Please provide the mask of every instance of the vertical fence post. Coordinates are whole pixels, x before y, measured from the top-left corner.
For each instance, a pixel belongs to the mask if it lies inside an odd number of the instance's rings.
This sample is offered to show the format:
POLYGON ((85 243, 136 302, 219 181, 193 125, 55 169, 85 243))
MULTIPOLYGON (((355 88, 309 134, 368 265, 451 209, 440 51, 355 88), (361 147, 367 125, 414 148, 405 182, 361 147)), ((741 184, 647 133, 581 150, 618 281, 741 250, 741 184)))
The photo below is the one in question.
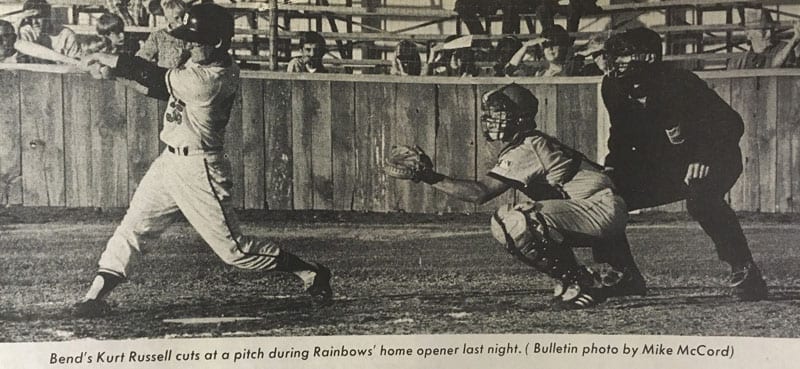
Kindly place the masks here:
POLYGON ((278 11, 278 4, 277 0, 270 0, 270 12, 269 16, 270 22, 270 70, 274 71, 278 70, 278 11))

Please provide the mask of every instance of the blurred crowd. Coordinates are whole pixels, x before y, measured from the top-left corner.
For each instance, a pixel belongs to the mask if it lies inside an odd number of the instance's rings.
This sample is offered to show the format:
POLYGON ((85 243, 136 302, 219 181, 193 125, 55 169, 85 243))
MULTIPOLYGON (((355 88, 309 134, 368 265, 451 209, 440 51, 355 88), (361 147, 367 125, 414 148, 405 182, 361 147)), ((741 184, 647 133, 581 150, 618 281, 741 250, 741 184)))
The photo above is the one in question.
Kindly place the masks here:
MULTIPOLYGON (((570 34, 578 29, 581 16, 601 11, 594 0, 570 0, 568 5, 561 5, 555 0, 457 0, 455 8, 470 31, 469 35, 452 35, 440 43, 432 45, 406 40, 398 42, 391 53, 391 66, 374 68, 374 72, 401 76, 516 77, 594 76, 603 75, 606 70, 604 43, 617 29, 597 32, 588 42, 577 44, 570 34), (495 15, 500 9, 503 15, 503 38, 495 41, 479 36, 487 33, 478 18, 495 15), (535 13, 543 29, 537 34, 520 34, 520 14, 535 13), (567 28, 554 23, 554 13, 567 16, 567 28)), ((186 60, 186 44, 168 34, 169 30, 180 25, 187 7, 183 0, 152 0, 145 5, 141 0, 123 1, 109 0, 107 11, 96 19, 94 35, 78 35, 68 27, 53 21, 51 6, 44 0, 28 0, 24 2, 19 25, 0 19, 0 35, 2 39, 2 63, 48 63, 17 52, 14 46, 17 42, 29 42, 44 46, 66 56, 77 59, 84 55, 99 52, 135 55, 165 67, 176 67, 186 60), (126 27, 145 24, 150 15, 164 17, 165 26, 150 34, 125 32, 126 27)), ((766 10, 749 9, 743 14, 747 41, 747 52, 732 54, 727 63, 727 69, 743 69, 800 67, 800 23, 795 24, 790 38, 778 39, 778 25, 766 10)), ((300 32, 298 50, 283 68, 289 73, 335 73, 343 68, 327 68, 325 56, 329 54, 328 43, 319 32, 300 32)))

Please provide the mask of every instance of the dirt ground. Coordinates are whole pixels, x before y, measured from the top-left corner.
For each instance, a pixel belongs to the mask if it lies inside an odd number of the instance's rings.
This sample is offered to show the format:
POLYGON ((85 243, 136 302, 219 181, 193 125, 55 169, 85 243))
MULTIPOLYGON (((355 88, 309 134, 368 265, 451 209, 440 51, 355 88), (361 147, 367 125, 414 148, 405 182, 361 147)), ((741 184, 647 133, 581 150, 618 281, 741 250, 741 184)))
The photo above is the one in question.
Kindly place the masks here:
MULTIPOLYGON (((466 333, 573 333, 800 337, 800 248, 800 222, 797 216, 743 215, 743 223, 756 259, 764 271, 771 293, 768 301, 741 303, 728 296, 725 286, 729 271, 716 257, 711 242, 698 227, 681 214, 636 216, 629 229, 633 250, 650 287, 648 296, 611 299, 595 309, 560 313, 549 309, 550 281, 501 250, 488 232, 487 214, 451 215, 380 214, 313 212, 242 212, 245 232, 277 240, 289 250, 327 265, 334 271, 335 304, 324 308, 312 308, 298 281, 289 275, 240 271, 223 264, 186 223, 178 223, 159 238, 148 242, 129 280, 109 297, 116 313, 98 320, 72 319, 69 307, 81 297, 92 279, 100 252, 122 214, 122 210, 0 208, 0 342, 58 341, 85 338, 108 339, 177 337, 273 336, 466 333), (200 324, 173 323, 171 319, 245 317, 251 320, 200 324)), ((590 262, 588 250, 578 250, 581 258, 590 262)))

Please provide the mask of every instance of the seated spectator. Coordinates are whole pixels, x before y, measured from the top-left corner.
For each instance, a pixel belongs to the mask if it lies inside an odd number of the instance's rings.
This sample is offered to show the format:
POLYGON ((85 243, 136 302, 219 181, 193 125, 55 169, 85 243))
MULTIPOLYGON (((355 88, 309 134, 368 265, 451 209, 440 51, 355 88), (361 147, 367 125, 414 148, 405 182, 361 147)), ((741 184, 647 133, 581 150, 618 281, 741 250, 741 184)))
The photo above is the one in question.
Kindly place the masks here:
POLYGON ((183 16, 187 8, 185 4, 182 0, 162 0, 158 12, 163 15, 167 23, 167 27, 158 30, 151 33, 141 46, 136 54, 136 56, 152 62, 156 62, 160 68, 175 68, 184 62, 188 57, 186 42, 169 34, 170 30, 183 24, 183 16))
POLYGON ((535 39, 524 42, 522 47, 516 52, 507 65, 506 70, 506 74, 512 76, 539 76, 543 77, 564 76, 572 76, 581 75, 582 61, 576 60, 572 52, 571 47, 572 42, 568 34, 564 28, 558 24, 543 31, 540 38, 535 39), (541 45, 546 66, 542 67, 535 65, 527 65, 522 63, 524 57, 527 53, 528 48, 541 45))
POLYGON ((308 31, 301 34, 300 39, 300 44, 302 55, 291 59, 287 68, 287 72, 294 73, 328 73, 322 62, 323 57, 327 52, 327 47, 325 39, 317 32, 308 31))
POLYGON ((17 37, 13 25, 9 22, 4 20, 0 20, 0 47, 3 47, 0 51, 0 63, 16 63, 16 56, 17 52, 14 47, 17 37))
POLYGON ((762 27, 759 29, 748 29, 746 32, 747 41, 750 46, 749 50, 743 54, 730 58, 727 65, 728 69, 754 69, 792 66, 797 63, 797 59, 794 53, 790 51, 795 47, 784 41, 778 41, 775 36, 775 23, 772 19, 769 13, 760 9, 748 9, 745 13, 745 25, 751 27, 762 27))
MULTIPOLYGON (((60 24, 51 22, 51 6, 44 0, 27 0, 23 5, 23 10, 35 10, 37 14, 24 18, 21 22, 19 29, 19 39, 35 43, 49 48, 68 57, 77 58, 81 56, 81 50, 80 45, 77 41, 74 32, 60 24)), ((29 56, 20 54, 17 61, 24 63, 51 63, 48 61, 40 60, 29 56)))
POLYGON ((590 38, 584 49, 576 53, 577 56, 584 58, 584 65, 581 71, 581 75, 588 76, 599 76, 604 75, 607 69, 607 64, 604 46, 605 42, 608 38, 610 32, 602 32, 596 34, 590 38))
POLYGON ((479 17, 485 17, 495 15, 497 11, 502 9, 503 17, 502 34, 520 34, 520 13, 536 13, 543 30, 554 26, 554 18, 557 13, 567 16, 568 32, 576 32, 579 26, 580 18, 584 15, 598 13, 601 9, 596 4, 597 0, 569 0, 569 4, 565 6, 559 5, 559 0, 457 0, 454 9, 463 20, 471 34, 485 34, 489 31, 484 29, 479 17))
POLYGON ((106 40, 107 48, 101 52, 118 55, 121 54, 133 54, 135 50, 133 50, 134 46, 129 42, 124 31, 125 24, 122 18, 115 14, 107 13, 103 13, 99 18, 97 22, 96 29, 98 36, 106 40))
POLYGON ((390 73, 392 75, 406 76, 410 75, 417 76, 421 75, 422 65, 420 54, 415 43, 407 40, 403 40, 398 43, 395 48, 395 55, 390 73))
POLYGON ((488 33, 484 29, 479 16, 482 17, 490 16, 496 14, 499 9, 498 1, 492 0, 456 0, 454 9, 462 19, 471 34, 484 34, 488 33))
POLYGON ((125 25, 130 26, 146 26, 149 22, 149 17, 148 10, 143 1, 144 0, 106 0, 106 8, 108 12, 116 15, 123 19, 125 25))
POLYGON ((771 66, 772 68, 791 67, 800 67, 800 21, 796 20, 793 23, 793 30, 792 28, 793 35, 791 39, 785 43, 776 55, 771 66))
POLYGON ((542 0, 541 4, 536 7, 536 14, 542 26, 542 30, 547 29, 555 25, 554 18, 557 13, 567 17, 567 28, 568 32, 578 32, 580 20, 583 15, 595 14, 603 10, 596 4, 598 0, 570 0, 567 6, 559 5, 557 0, 542 0))
POLYGON ((517 38, 513 36, 508 36, 499 40, 494 52, 495 63, 493 67, 495 76, 506 76, 506 66, 517 51, 522 48, 522 42, 517 38))
POLYGON ((445 39, 445 43, 437 45, 432 48, 427 62, 424 67, 424 71, 423 75, 436 76, 457 76, 461 77, 474 76, 478 76, 480 72, 475 63, 475 55, 470 45, 461 45, 461 41, 466 38, 455 35, 451 35, 445 39))

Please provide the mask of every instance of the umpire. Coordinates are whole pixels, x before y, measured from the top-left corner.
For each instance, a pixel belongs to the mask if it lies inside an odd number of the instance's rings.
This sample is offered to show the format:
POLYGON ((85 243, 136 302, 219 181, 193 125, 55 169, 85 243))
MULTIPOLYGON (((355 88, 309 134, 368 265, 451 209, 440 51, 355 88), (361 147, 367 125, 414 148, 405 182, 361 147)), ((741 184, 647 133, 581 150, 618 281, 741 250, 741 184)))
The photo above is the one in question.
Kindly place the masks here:
POLYGON ((602 96, 612 121, 605 165, 617 188, 631 210, 657 206, 685 199, 688 212, 712 239, 720 259, 730 264, 732 269, 730 284, 734 295, 742 300, 753 301, 767 298, 767 288, 760 271, 754 262, 738 219, 724 198, 742 173, 742 155, 738 144, 744 129, 743 118, 692 72, 676 69, 662 62, 662 41, 657 32, 644 28, 636 28, 611 37, 605 44, 610 68, 602 83, 602 96))

